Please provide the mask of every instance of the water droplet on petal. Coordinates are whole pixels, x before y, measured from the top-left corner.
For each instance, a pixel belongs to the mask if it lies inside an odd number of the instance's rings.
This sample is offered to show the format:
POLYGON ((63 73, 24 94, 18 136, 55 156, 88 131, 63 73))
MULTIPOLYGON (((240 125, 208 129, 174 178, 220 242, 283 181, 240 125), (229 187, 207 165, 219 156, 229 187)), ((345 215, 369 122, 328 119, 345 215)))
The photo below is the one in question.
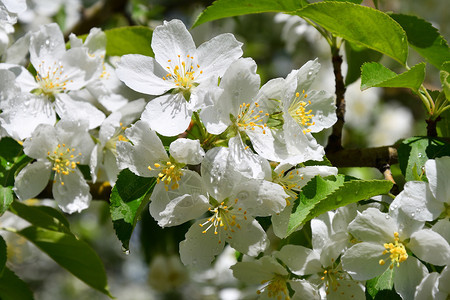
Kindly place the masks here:
POLYGON ((45 42, 46 45, 49 45, 50 43, 51 42, 47 39, 45 42))
POLYGON ((420 208, 416 208, 416 212, 418 213, 422 210, 420 208))
POLYGON ((388 215, 386 215, 385 218, 388 219, 391 217, 388 215))
POLYGON ((125 248, 125 247, 122 246, 122 250, 125 255, 129 255, 130 254, 130 250, 125 248))
POLYGON ((415 213, 411 213, 411 217, 414 217, 415 215, 415 213))

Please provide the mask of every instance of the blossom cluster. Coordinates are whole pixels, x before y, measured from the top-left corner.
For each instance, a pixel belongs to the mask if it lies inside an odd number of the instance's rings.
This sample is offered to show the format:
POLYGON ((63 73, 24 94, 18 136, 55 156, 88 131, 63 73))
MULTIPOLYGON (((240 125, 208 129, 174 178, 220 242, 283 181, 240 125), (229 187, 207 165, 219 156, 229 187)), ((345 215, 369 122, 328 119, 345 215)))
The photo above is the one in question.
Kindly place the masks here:
POLYGON ((84 41, 72 34, 68 50, 62 32, 56 24, 43 25, 19 42, 29 50, 20 57, 8 56, 0 66, 0 113, 1 135, 23 142, 23 152, 34 160, 17 173, 13 190, 20 201, 38 196, 52 180, 53 197, 62 211, 69 213, 80 212, 88 207, 92 199, 89 182, 107 182, 114 185, 121 170, 128 169, 138 176, 155 178, 156 183, 151 195, 150 214, 162 228, 187 223, 191 225, 179 247, 183 264, 200 269, 208 268, 227 243, 246 258, 231 267, 235 278, 256 286, 261 298, 292 299, 363 299, 365 282, 391 270, 393 274, 395 290, 405 299, 445 299, 448 295, 450 251, 450 190, 445 181, 450 167, 450 157, 428 160, 424 170, 429 182, 409 182, 385 212, 382 205, 346 206, 311 219, 312 248, 290 243, 278 248, 271 247, 269 234, 259 221, 263 217, 271 218, 271 230, 278 239, 286 238, 291 212, 302 188, 315 176, 337 176, 337 168, 317 163, 323 160, 325 151, 312 135, 336 123, 334 96, 328 92, 311 89, 320 67, 318 60, 312 60, 282 78, 275 78, 262 85, 255 60, 243 57, 242 44, 231 34, 221 34, 197 47, 184 24, 173 19, 154 29, 151 44, 155 57, 131 54, 116 58, 106 56, 106 34, 94 27, 84 41), (429 272, 428 265, 441 266, 442 272, 429 272), (29 66, 17 64, 29 55, 29 66))

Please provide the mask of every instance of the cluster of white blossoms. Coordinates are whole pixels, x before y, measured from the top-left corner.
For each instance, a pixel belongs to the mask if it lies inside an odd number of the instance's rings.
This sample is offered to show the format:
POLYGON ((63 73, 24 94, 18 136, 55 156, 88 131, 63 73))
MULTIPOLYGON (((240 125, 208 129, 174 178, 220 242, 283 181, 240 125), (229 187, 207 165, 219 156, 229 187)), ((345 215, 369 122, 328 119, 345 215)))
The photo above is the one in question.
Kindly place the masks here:
POLYGON ((445 299, 449 294, 450 230, 450 187, 445 181, 450 168, 450 157, 428 161, 425 168, 428 182, 408 182, 404 190, 392 203, 388 212, 373 207, 350 205, 324 214, 311 220, 312 248, 290 244, 271 251, 269 234, 258 220, 270 216, 272 232, 280 239, 286 238, 291 212, 301 189, 315 176, 337 176, 337 168, 303 163, 323 160, 325 151, 312 134, 332 126, 336 121, 334 95, 310 89, 320 67, 316 58, 283 78, 272 79, 262 86, 255 61, 250 58, 242 58, 242 44, 231 34, 222 34, 197 47, 182 21, 173 20, 155 28, 151 44, 155 58, 135 54, 123 55, 115 66, 106 55, 106 36, 100 29, 92 29, 84 42, 71 34, 69 49, 57 24, 45 25, 28 35, 29 67, 6 61, 0 64, 0 120, 2 134, 23 142, 24 153, 34 160, 17 173, 14 190, 20 200, 37 197, 52 180, 53 197, 64 212, 75 213, 87 208, 92 199, 88 182, 107 181, 113 186, 121 169, 128 169, 138 176, 157 178, 151 195, 150 214, 162 228, 190 222, 191 226, 179 246, 182 263, 197 268, 208 268, 226 244, 246 256, 232 268, 235 277, 250 284, 257 284, 262 299, 363 299, 365 282, 392 269, 395 289, 404 299, 445 299), (427 271, 429 265, 440 266, 441 273, 427 271), (198 139, 192 138, 194 128, 198 139))

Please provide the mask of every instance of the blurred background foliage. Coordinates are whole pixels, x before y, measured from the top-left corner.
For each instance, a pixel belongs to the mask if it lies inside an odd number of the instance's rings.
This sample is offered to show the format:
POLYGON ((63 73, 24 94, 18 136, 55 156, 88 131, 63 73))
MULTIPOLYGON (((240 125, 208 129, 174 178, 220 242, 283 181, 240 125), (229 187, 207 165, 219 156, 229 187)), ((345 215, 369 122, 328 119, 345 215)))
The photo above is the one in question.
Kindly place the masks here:
MULTIPOLYGON (((226 250, 216 261, 212 268, 203 272, 188 271, 178 259, 178 246, 190 224, 161 230, 145 209, 131 240, 131 253, 124 253, 114 233, 107 203, 103 201, 94 201, 89 209, 82 213, 68 216, 75 234, 92 245, 105 264, 112 294, 118 299, 132 300, 153 299, 253 299, 256 295, 253 289, 248 291, 233 279, 228 267, 235 263, 235 252, 226 250)), ((191 31, 197 45, 221 33, 233 32, 238 40, 244 43, 244 57, 251 57, 256 61, 263 84, 274 77, 285 77, 291 70, 299 68, 307 61, 318 57, 323 67, 315 87, 334 92, 334 81, 329 47, 315 29, 298 19, 269 13, 243 16, 216 21, 201 25, 191 31)), ((17 37, 45 23, 57 22, 66 33, 86 34, 93 27, 99 27, 105 30, 121 26, 142 25, 154 28, 164 20, 181 19, 189 28, 202 10, 214 1, 204 0, 118 0, 114 1, 78 0, 28 0, 29 8, 16 25, 17 37)), ((347 105, 346 124, 344 128, 344 146, 350 148, 370 147, 394 144, 397 140, 416 135, 425 135, 425 112, 418 98, 405 89, 388 89, 374 88, 361 92, 358 81, 348 86, 346 97, 347 105)), ((14 236, 8 236, 8 254, 17 274, 30 285, 37 299, 108 299, 104 295, 90 288, 61 268, 54 262, 25 241, 14 236)), ((417 15, 433 24, 447 40, 450 33, 448 0, 413 1, 403 0, 378 1, 378 8, 382 11, 417 15)), ((382 177, 377 170, 365 168, 342 170, 342 171, 364 179, 382 177)), ((428 64, 425 86, 432 90, 439 86, 439 75, 437 69, 428 64)), ((402 72, 400 65, 388 58, 383 58, 382 63, 395 71, 402 72)), ((411 66, 421 61, 420 57, 411 51, 409 61, 411 66)), ((397 184, 403 183, 397 166, 392 167, 397 184)), ((1 222, 20 222, 15 217, 5 215, 1 222)), ((325 143, 327 132, 317 138, 325 143)), ((363 1, 363 5, 373 6, 373 1, 363 1)))

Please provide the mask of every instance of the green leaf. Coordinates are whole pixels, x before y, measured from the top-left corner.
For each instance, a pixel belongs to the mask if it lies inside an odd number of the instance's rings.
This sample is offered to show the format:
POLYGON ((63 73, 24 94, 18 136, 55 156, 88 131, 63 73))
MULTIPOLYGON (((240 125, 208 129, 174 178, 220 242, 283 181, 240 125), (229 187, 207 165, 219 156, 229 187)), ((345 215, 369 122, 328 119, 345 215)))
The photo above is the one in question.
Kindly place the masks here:
POLYGON ((13 139, 8 137, 0 139, 0 185, 5 186, 5 187, 14 185, 14 176, 15 172, 32 160, 23 153, 23 147, 13 139))
POLYGON ((368 199, 373 196, 388 193, 392 187, 392 182, 384 180, 355 180, 343 181, 350 179, 343 175, 338 175, 335 181, 331 181, 317 176, 310 181, 302 190, 299 197, 300 201, 298 206, 293 212, 289 221, 288 234, 292 233, 297 228, 312 219, 328 211, 336 209, 343 206, 363 200, 368 199))
POLYGON ((298 200, 298 206, 293 208, 293 211, 290 217, 288 228, 288 235, 295 231, 297 228, 307 222, 312 210, 317 204, 319 202, 324 199, 334 191, 343 185, 344 180, 344 176, 340 175, 336 177, 324 178, 317 176, 310 180, 307 185, 303 187, 302 191, 299 195, 298 200))
POLYGON ((68 221, 65 216, 55 209, 47 206, 29 206, 18 201, 14 201, 12 204, 10 209, 13 213, 29 222, 33 225, 44 228, 48 230, 63 232, 68 234, 72 234, 70 230, 70 225, 68 221))
POLYGON ((450 61, 448 61, 442 64, 442 69, 440 72, 440 78, 443 89, 444 92, 447 100, 450 101, 450 61))
POLYGON ((417 180, 416 176, 413 174, 422 174, 425 162, 429 159, 433 159, 437 157, 450 156, 450 144, 444 140, 439 138, 423 137, 412 137, 403 141, 398 148, 398 152, 399 166, 402 172, 405 177, 406 181, 417 180))
POLYGON ((437 130, 438 136, 445 137, 450 137, 450 110, 447 110, 440 114, 441 119, 437 122, 437 130))
POLYGON ((195 27, 206 22, 224 18, 242 15, 269 12, 292 12, 308 4, 307 0, 260 0, 256 1, 252 0, 217 0, 210 6, 205 9, 197 18, 192 27, 195 27))
POLYGON ((0 215, 1 217, 4 213, 9 207, 13 201, 14 199, 13 194, 12 187, 6 187, 0 186, 0 215))
POLYGON ((31 242, 48 255, 56 262, 75 276, 93 288, 111 297, 112 297, 108 289, 106 273, 102 262, 94 250, 88 244, 83 241, 79 240, 73 235, 61 232, 53 231, 38 227, 31 226, 17 232, 17 233, 31 242))
POLYGON ((345 46, 345 51, 348 65, 348 69, 345 80, 345 84, 346 86, 352 83, 358 79, 361 75, 361 67, 364 63, 369 62, 376 62, 380 60, 382 56, 381 53, 365 47, 358 46, 346 41, 345 46))
POLYGON ((149 178, 139 177, 127 169, 125 169, 119 173, 118 179, 111 193, 110 200, 110 212, 116 234, 122 243, 124 251, 128 251, 130 239, 143 208, 148 204, 151 192, 156 184, 155 178, 149 178))
POLYGON ((403 65, 405 65, 408 54, 408 47, 407 38, 405 33, 401 26, 386 14, 380 11, 368 7, 346 2, 318 2, 309 5, 295 12, 299 16, 310 19, 322 27, 334 34, 341 37, 350 42, 378 51, 395 59, 403 65))
POLYGON ((385 272, 379 276, 374 278, 367 281, 366 284, 367 291, 372 298, 375 298, 378 292, 382 290, 390 290, 393 288, 394 282, 394 274, 393 269, 387 268, 385 272))
POLYGON ((153 57, 154 55, 153 51, 151 47, 151 41, 153 32, 150 28, 143 26, 132 26, 128 27, 120 27, 108 30, 104 30, 107 38, 106 54, 110 56, 121 56, 127 54, 140 54, 153 57))
POLYGON ((324 0, 324 2, 330 1, 339 2, 348 2, 357 4, 361 4, 362 2, 362 0, 324 0))
POLYGON ((1 235, 0 236, 0 279, 2 274, 2 273, 6 265, 7 257, 7 246, 5 241, 1 235))
POLYGON ((421 63, 414 66, 406 72, 399 74, 397 74, 380 64, 375 62, 370 63, 366 63, 362 66, 361 79, 361 91, 371 87, 385 87, 408 88, 412 89, 413 91, 417 91, 419 89, 425 78, 425 63, 421 63))
POLYGON ((440 70, 443 63, 450 60, 450 50, 446 41, 439 33, 437 29, 432 26, 429 22, 415 16, 400 14, 393 14, 390 16, 401 25, 406 32, 408 41, 412 48, 416 51, 430 63, 440 70))
POLYGON ((22 281, 19 277, 12 272, 9 268, 5 267, 0 277, 0 299, 5 300, 32 300, 33 296, 32 292, 26 283, 22 281))

